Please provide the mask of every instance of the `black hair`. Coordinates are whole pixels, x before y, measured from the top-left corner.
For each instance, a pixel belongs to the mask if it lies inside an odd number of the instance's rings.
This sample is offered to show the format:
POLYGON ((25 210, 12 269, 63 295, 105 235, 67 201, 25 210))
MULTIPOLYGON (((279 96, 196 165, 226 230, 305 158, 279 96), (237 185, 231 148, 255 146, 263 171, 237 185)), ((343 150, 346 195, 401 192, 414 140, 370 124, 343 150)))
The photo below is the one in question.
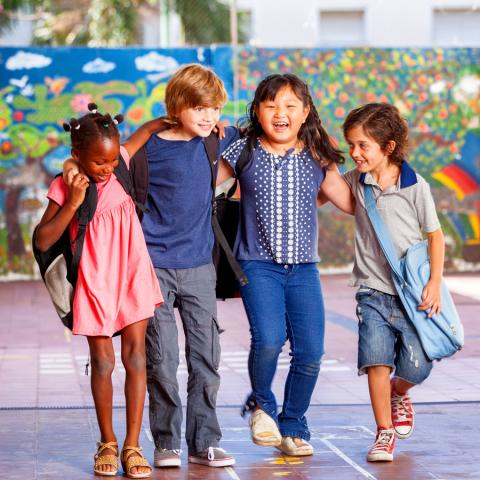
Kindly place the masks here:
POLYGON ((324 166, 330 165, 331 163, 342 164, 345 160, 342 151, 336 148, 322 125, 321 120, 311 97, 307 84, 294 74, 274 74, 268 76, 261 81, 255 92, 254 98, 249 107, 247 119, 247 124, 242 133, 246 135, 249 139, 251 149, 255 147, 256 139, 264 134, 255 111, 259 106, 261 102, 274 100, 279 90, 285 87, 289 86, 298 98, 302 101, 304 106, 310 108, 309 113, 304 123, 299 130, 298 137, 304 144, 305 148, 309 150, 312 156, 324 166))
POLYGON ((89 113, 77 119, 71 118, 69 123, 63 123, 63 127, 66 132, 70 132, 72 148, 85 151, 94 142, 99 139, 108 138, 114 138, 119 136, 117 125, 123 121, 124 117, 120 113, 113 118, 108 114, 102 114, 97 111, 98 106, 94 103, 88 103, 89 113))
POLYGON ((382 151, 388 154, 389 160, 393 163, 400 166, 402 162, 406 159, 408 144, 408 128, 406 120, 401 116, 399 110, 393 105, 386 103, 369 103, 351 111, 348 115, 343 125, 343 130, 345 139, 350 129, 361 126, 366 134, 372 138, 379 144, 382 151), (389 151, 389 144, 392 140, 396 143, 393 151, 389 151))

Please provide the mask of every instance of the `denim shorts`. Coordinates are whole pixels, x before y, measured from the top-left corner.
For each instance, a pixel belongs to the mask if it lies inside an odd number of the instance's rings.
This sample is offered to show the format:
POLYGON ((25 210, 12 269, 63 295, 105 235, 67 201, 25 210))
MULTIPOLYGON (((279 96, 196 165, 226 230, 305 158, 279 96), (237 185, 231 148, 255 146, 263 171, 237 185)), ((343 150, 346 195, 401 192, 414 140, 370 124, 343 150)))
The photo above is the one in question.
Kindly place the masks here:
POLYGON ((417 333, 412 323, 409 319, 398 296, 388 294, 366 287, 361 287, 356 294, 359 335, 358 354, 358 371, 359 375, 366 373, 368 367, 382 365, 391 367, 394 372, 394 376, 403 379, 412 384, 419 384, 427 378, 432 368, 432 363, 426 355, 422 347, 417 333))

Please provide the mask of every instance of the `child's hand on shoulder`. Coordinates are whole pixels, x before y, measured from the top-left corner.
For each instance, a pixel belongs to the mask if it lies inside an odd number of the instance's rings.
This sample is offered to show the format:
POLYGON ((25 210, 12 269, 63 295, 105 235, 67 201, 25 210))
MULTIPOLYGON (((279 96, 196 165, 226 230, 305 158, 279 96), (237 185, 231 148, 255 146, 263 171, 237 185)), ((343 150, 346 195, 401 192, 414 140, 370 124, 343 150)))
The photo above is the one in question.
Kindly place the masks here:
POLYGON ((213 129, 213 132, 217 133, 218 131, 218 136, 220 140, 224 139, 225 137, 225 129, 228 125, 229 127, 229 122, 225 120, 222 120, 217 123, 213 129))
POLYGON ((428 318, 430 318, 435 314, 439 314, 441 310, 441 283, 442 282, 430 279, 425 286, 422 293, 422 301, 417 307, 421 310, 430 310, 428 313, 428 318))
POLYGON ((85 197, 86 191, 89 185, 89 181, 88 177, 84 174, 80 173, 76 173, 73 177, 70 185, 69 186, 70 195, 68 201, 69 204, 76 210, 80 207, 85 197))
POLYGON ((63 179, 66 185, 70 187, 72 184, 73 180, 76 175, 80 173, 80 169, 78 164, 73 158, 69 158, 64 162, 63 167, 63 179))

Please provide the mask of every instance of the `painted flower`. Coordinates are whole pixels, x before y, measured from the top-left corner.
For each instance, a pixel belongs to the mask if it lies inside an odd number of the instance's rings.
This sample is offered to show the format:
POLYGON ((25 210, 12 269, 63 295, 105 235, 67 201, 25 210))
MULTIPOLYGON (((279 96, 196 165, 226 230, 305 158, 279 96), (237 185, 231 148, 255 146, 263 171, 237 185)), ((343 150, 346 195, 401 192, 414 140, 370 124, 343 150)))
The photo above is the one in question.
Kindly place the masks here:
POLYGON ((13 114, 13 119, 18 122, 20 122, 24 120, 24 113, 20 111, 15 111, 13 114))
POLYGON ((91 95, 89 94, 85 94, 81 93, 74 96, 70 103, 70 105, 73 111, 79 113, 83 113, 88 112, 88 104, 93 102, 93 100, 91 95))
POLYGON ((345 109, 342 107, 337 107, 335 110, 335 116, 338 118, 343 118, 345 115, 345 109))

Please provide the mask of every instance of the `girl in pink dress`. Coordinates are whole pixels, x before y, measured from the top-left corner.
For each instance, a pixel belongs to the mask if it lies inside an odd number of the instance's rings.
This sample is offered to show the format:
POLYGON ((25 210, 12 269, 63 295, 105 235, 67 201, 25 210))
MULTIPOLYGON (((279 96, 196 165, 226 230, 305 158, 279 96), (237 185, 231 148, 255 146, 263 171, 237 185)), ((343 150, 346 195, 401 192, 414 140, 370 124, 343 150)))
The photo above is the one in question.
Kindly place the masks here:
POLYGON ((92 364, 91 385, 101 437, 95 457, 94 472, 99 475, 114 476, 117 472, 118 447, 112 424, 112 374, 115 362, 112 335, 118 332, 121 336, 121 357, 126 373, 125 387, 127 424, 126 435, 120 457, 124 471, 129 478, 145 478, 151 475, 152 469, 142 454, 138 444, 145 398, 146 380, 145 335, 148 319, 163 300, 132 199, 124 190, 113 172, 121 153, 126 162, 161 125, 156 121, 147 123, 131 136, 124 145, 120 146, 117 125, 124 118, 118 114, 113 120, 109 114, 103 115, 97 112, 96 104, 89 104, 90 113, 78 119, 71 119, 70 124, 64 124, 64 129, 71 132, 72 156, 80 168, 67 185, 61 176, 54 179, 48 193, 49 203, 37 230, 35 241, 40 251, 45 251, 58 240, 68 226, 72 241, 78 229, 75 213, 82 203, 89 183, 95 182, 98 193, 98 202, 95 214, 88 226, 80 262, 73 306, 73 333, 87 336, 92 364))

